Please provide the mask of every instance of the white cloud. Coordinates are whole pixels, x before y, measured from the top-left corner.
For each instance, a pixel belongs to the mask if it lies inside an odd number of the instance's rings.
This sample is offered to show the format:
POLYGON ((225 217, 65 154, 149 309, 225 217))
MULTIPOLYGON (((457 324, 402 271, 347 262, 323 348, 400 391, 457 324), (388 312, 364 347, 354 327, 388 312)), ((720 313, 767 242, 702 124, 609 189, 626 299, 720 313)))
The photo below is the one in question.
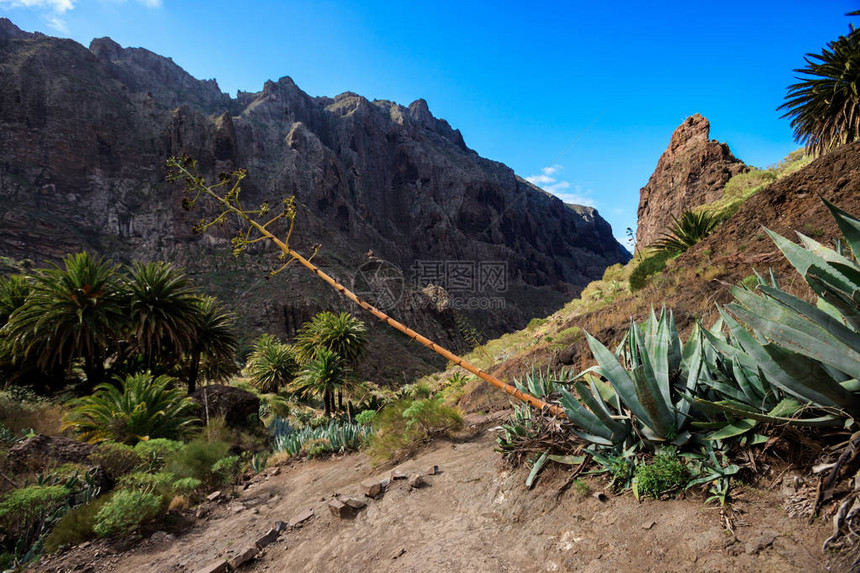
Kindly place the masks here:
POLYGON ((30 8, 47 9, 58 14, 61 14, 74 8, 74 0, 0 0, 0 6, 11 8, 30 8))
POLYGON ((162 0, 139 0, 140 3, 149 8, 160 8, 162 5, 162 0))
POLYGON ((559 198, 566 203, 570 203, 588 206, 596 206, 596 201, 590 197, 591 190, 583 191, 579 185, 573 185, 568 181, 559 178, 558 174, 563 170, 563 166, 556 164, 541 169, 541 173, 527 177, 526 180, 559 198))
POLYGON ((58 32, 64 34, 69 34, 70 31, 66 22, 61 18, 57 16, 51 16, 47 18, 47 23, 49 27, 58 32))

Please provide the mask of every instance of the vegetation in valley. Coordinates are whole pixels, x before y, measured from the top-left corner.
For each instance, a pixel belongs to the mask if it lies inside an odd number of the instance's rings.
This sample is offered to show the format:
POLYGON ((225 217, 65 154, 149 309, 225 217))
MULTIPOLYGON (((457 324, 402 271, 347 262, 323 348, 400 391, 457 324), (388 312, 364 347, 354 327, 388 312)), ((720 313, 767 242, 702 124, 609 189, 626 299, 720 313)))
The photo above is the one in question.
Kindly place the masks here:
POLYGON ((699 488, 708 503, 718 504, 727 527, 732 527, 732 491, 738 480, 755 477, 752 452, 763 453, 779 432, 791 431, 826 448, 820 501, 838 502, 836 529, 851 537, 858 490, 835 489, 858 468, 856 420, 860 412, 860 219, 824 200, 842 236, 831 247, 820 242, 817 227, 799 235, 800 244, 768 229, 761 231, 809 289, 782 286, 776 273, 755 271, 727 286, 732 301, 717 304, 711 315, 687 316, 688 328, 679 328, 674 311, 658 305, 623 329, 586 327, 582 318, 608 308, 629 315, 673 294, 692 273, 703 284, 723 276, 717 262, 678 272, 680 265, 711 259, 698 245, 740 210, 745 201, 820 155, 856 138, 858 38, 854 29, 807 62, 806 78, 791 87, 784 108, 809 155, 794 153, 779 165, 734 176, 716 202, 682 213, 657 241, 626 266, 614 265, 556 315, 533 319, 525 329, 482 344, 473 336, 474 351, 462 360, 366 304, 288 246, 297 210, 292 198, 274 211, 267 203, 247 212, 238 203, 240 171, 209 187, 195 174, 193 160, 172 160, 173 180, 185 179, 187 208, 203 197, 215 199, 223 211, 197 225, 202 232, 235 216, 242 225, 232 243, 236 255, 257 241, 270 240, 280 248, 285 262, 273 275, 297 261, 371 313, 451 360, 451 369, 394 390, 354 375, 368 345, 366 324, 349 313, 320 312, 301 327, 290 344, 266 333, 257 338, 241 370, 233 315, 216 300, 202 294, 185 274, 167 262, 137 262, 126 268, 88 253, 69 254, 60 265, 43 269, 1 261, 11 272, 0 277, 0 373, 6 382, 0 396, 0 448, 3 454, 37 435, 72 436, 92 449, 78 464, 34 459, 4 468, 0 514, 0 569, 30 564, 39 554, 98 537, 132 536, 157 528, 219 488, 237 495, 238 484, 264 468, 293 460, 338 455, 363 448, 377 461, 413 452, 434 437, 449 436, 464 426, 458 406, 483 379, 522 401, 498 430, 497 448, 508 462, 529 467, 526 485, 532 488, 548 463, 571 467, 570 485, 583 496, 589 489, 578 477, 586 472, 605 476, 610 487, 659 500, 699 488), (224 381, 259 402, 259 409, 237 424, 188 397, 200 385, 224 381), (550 368, 550 360, 577 345, 589 348, 591 367, 550 368), (483 369, 518 362, 529 367, 509 385, 483 369), (272 232, 279 220, 287 224, 285 241, 272 232))

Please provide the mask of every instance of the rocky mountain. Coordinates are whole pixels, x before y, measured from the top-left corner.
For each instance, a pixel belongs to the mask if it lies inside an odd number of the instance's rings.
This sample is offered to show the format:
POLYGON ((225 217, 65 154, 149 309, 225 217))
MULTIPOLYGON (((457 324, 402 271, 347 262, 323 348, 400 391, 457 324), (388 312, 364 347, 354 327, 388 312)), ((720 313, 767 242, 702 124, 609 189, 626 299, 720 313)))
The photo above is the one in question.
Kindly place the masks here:
POLYGON ((656 168, 645 187, 641 188, 636 238, 637 246, 644 247, 656 240, 664 229, 672 221, 672 216, 679 217, 685 210, 714 201, 719 197, 725 184, 731 177, 748 169, 742 161, 733 156, 727 144, 709 139, 710 124, 708 120, 698 113, 686 119, 674 132, 667 149, 660 158, 656 168))
MULTIPOLYGON (((210 177, 241 167, 249 171, 242 195, 248 206, 295 195, 300 211, 293 243, 305 253, 317 242, 323 246, 314 261, 349 285, 354 281, 379 286, 377 270, 385 268, 391 313, 450 347, 462 349, 464 329, 494 337, 558 308, 609 265, 627 260, 629 255, 613 238, 610 227, 593 208, 568 205, 521 179, 507 166, 480 157, 446 121, 433 116, 423 99, 405 106, 346 93, 333 98, 308 96, 288 77, 266 83, 260 93, 239 92, 235 99, 221 92, 215 80, 198 81, 169 59, 140 48, 123 48, 108 38, 95 39, 88 49, 75 42, 21 31, 6 19, 0 19, 0 255, 44 263, 81 249, 93 250, 119 261, 167 259, 187 269, 203 287, 229 301, 243 316, 243 338, 248 341, 261 331, 291 335, 300 324, 322 308, 353 309, 300 268, 266 281, 265 272, 277 264, 270 249, 260 247, 236 261, 229 251, 230 228, 203 236, 193 235, 192 227, 202 214, 181 210, 182 189, 166 181, 166 158, 185 153, 198 159, 202 172, 210 177), (444 287, 444 300, 429 295, 426 284, 444 287)), ((408 376, 436 360, 413 347, 405 354, 402 339, 375 327, 373 348, 408 376)))

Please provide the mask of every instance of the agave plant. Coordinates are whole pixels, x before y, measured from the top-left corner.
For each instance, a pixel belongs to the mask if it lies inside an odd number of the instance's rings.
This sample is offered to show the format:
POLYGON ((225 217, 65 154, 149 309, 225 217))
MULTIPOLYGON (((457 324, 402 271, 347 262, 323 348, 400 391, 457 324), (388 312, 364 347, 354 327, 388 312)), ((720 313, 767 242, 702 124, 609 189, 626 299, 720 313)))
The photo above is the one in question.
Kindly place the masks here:
POLYGON ((94 443, 109 440, 132 445, 140 441, 155 438, 182 439, 190 433, 200 420, 193 414, 195 407, 194 402, 173 386, 173 379, 167 376, 153 378, 150 374, 141 373, 117 380, 119 386, 106 383, 98 386, 94 394, 73 400, 68 403, 70 409, 64 418, 62 428, 74 430, 82 440, 94 443))
POLYGON ((672 222, 665 232, 661 233, 660 238, 648 247, 654 250, 675 253, 682 253, 712 232, 719 222, 718 218, 707 212, 684 211, 680 218, 672 217, 672 222))
MULTIPOLYGON (((856 417, 860 412, 860 294, 860 265, 854 260, 799 233, 801 245, 795 244, 778 234, 768 231, 777 246, 818 296, 817 304, 812 304, 787 293, 774 284, 759 284, 759 294, 738 288, 732 290, 736 302, 726 307, 729 312, 754 331, 755 335, 749 333, 723 313, 729 328, 740 344, 771 382, 792 396, 817 406, 841 411, 856 417)), ((860 254, 860 221, 825 200, 852 251, 860 254)))
POLYGON ((698 381, 697 357, 687 346, 683 348, 671 313, 663 309, 658 320, 653 310, 642 329, 634 320, 627 335, 615 354, 586 332, 589 346, 599 365, 580 374, 577 378, 596 373, 606 380, 606 385, 590 376, 588 383, 580 382, 575 385, 580 400, 563 389, 561 403, 571 421, 579 427, 577 434, 588 441, 602 445, 620 445, 632 437, 634 430, 649 441, 682 444, 690 438, 690 433, 685 429, 690 405, 672 385, 679 383, 694 388, 698 381))

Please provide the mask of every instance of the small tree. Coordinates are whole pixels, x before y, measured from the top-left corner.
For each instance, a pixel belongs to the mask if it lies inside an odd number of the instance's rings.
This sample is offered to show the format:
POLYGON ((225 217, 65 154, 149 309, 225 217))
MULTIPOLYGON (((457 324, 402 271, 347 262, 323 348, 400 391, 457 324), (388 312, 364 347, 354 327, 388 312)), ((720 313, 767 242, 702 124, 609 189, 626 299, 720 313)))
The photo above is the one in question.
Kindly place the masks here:
POLYGON ((64 268, 57 266, 37 272, 32 277, 31 290, 24 304, 12 312, 5 329, 15 352, 26 358, 34 357, 40 368, 48 370, 58 366, 65 369, 78 359, 83 359, 88 391, 105 378, 105 359, 115 348, 123 326, 126 322, 116 267, 103 258, 85 252, 63 258, 64 268))
MULTIPOLYGON (((331 312, 320 312, 310 321, 304 324, 296 336, 296 348, 300 362, 305 363, 315 358, 320 349, 327 349, 342 359, 346 366, 354 368, 364 353, 367 345, 367 329, 363 322, 346 312, 335 314, 331 312)), ((337 391, 338 397, 338 408, 343 409, 343 388, 338 387, 337 391)))
POLYGON ((235 333, 235 315, 223 307, 214 297, 202 296, 195 301, 195 336, 190 349, 190 358, 187 379, 189 395, 194 392, 200 372, 201 360, 203 361, 203 374, 208 379, 221 379, 235 372, 237 368, 234 359, 238 344, 235 333))
POLYGON ((263 392, 277 392, 279 388, 290 383, 297 374, 299 367, 296 357, 295 349, 291 346, 283 343, 276 338, 268 334, 263 334, 255 342, 247 363, 245 372, 253 385, 263 392))
POLYGON ((308 397, 316 395, 322 397, 326 417, 330 416, 335 409, 335 391, 341 392, 348 379, 349 373, 348 369, 345 365, 343 359, 334 352, 321 346, 312 357, 303 367, 291 386, 291 390, 303 397, 308 397))

